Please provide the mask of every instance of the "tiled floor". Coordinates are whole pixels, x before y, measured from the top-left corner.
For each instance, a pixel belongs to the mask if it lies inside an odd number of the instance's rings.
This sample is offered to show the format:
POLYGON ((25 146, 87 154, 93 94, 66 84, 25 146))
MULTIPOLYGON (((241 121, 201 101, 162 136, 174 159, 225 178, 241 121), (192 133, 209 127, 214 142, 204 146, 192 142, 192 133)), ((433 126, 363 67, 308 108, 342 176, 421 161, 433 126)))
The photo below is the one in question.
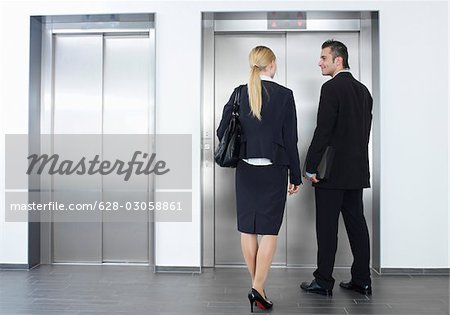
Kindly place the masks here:
MULTIPOLYGON (((250 314, 250 307, 246 296, 250 286, 246 268, 227 268, 203 269, 203 274, 153 274, 152 269, 145 267, 44 265, 29 271, 0 271, 0 315, 25 314, 60 315, 141 314, 250 314)), ((369 297, 340 289, 337 284, 342 280, 347 280, 349 270, 340 268, 335 271, 336 284, 332 298, 301 292, 298 286, 300 282, 311 280, 312 269, 271 269, 266 290, 269 297, 275 304, 271 314, 423 314, 429 315, 449 314, 449 276, 381 276, 373 275, 373 295, 369 297)))

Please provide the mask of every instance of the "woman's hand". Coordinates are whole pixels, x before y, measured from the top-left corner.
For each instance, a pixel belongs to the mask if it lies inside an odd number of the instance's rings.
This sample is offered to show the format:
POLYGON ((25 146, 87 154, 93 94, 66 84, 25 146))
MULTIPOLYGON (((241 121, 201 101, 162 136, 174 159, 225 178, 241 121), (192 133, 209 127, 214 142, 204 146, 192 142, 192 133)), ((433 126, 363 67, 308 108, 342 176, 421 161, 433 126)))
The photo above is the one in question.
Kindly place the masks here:
POLYGON ((299 185, 295 185, 290 183, 289 186, 288 190, 289 194, 290 195, 291 195, 298 192, 300 187, 299 185))

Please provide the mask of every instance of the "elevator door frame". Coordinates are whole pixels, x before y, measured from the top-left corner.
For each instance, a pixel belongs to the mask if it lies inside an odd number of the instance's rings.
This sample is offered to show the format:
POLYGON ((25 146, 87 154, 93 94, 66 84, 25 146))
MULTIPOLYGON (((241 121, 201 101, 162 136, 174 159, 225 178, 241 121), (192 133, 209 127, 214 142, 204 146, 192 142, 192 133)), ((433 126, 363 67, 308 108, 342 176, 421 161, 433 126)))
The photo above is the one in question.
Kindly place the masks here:
MULTIPOLYGON (((360 80, 367 85, 376 99, 378 92, 373 89, 378 86, 377 82, 373 82, 373 71, 377 75, 376 67, 379 56, 371 56, 377 46, 377 25, 374 21, 374 15, 370 12, 315 12, 316 16, 320 16, 311 29, 297 30, 288 29, 282 30, 269 30, 267 26, 267 12, 260 12, 256 13, 207 13, 203 14, 202 35, 202 60, 203 64, 202 75, 202 128, 201 151, 202 169, 202 267, 215 267, 215 238, 214 213, 215 209, 214 200, 214 161, 213 156, 215 141, 214 118, 214 76, 214 40, 216 34, 257 34, 317 31, 326 32, 341 32, 345 31, 358 32, 360 37, 359 49, 360 71, 360 80)), ((380 170, 373 167, 380 165, 375 152, 368 152, 375 161, 371 159, 373 183, 372 200, 372 228, 373 232, 372 245, 372 256, 376 261, 372 261, 372 265, 376 270, 379 265, 379 224, 379 190, 377 180, 380 170)), ((378 121, 373 122, 372 134, 378 134, 378 121)), ((298 267, 287 265, 285 267, 298 267)), ((373 146, 368 150, 372 151, 373 146)))
MULTIPOLYGON (((42 71, 41 92, 40 131, 42 135, 54 134, 54 89, 54 71, 55 35, 88 35, 117 36, 144 37, 148 38, 150 47, 149 54, 149 75, 148 80, 149 84, 148 111, 148 134, 155 134, 155 71, 156 67, 155 58, 155 39, 154 18, 152 14, 123 14, 125 15, 57 16, 43 17, 42 32, 42 52, 41 67, 42 71), (107 19, 117 19, 115 22, 107 19)), ((41 232, 41 264, 110 265, 137 265, 154 266, 155 249, 154 224, 153 220, 148 220, 147 231, 147 263, 136 263, 116 262, 112 263, 104 262, 103 253, 99 262, 92 262, 82 263, 76 262, 54 263, 53 228, 53 222, 40 222, 41 232)), ((41 190, 40 194, 41 202, 47 202, 52 200, 52 193, 53 185, 51 176, 41 175, 40 182, 41 190)), ((154 178, 149 177, 148 184, 148 198, 154 198, 154 178)), ((41 147, 41 151, 52 152, 51 148, 41 147)), ((150 146, 155 145, 150 142, 150 146)), ((101 242, 103 243, 103 234, 101 242)))

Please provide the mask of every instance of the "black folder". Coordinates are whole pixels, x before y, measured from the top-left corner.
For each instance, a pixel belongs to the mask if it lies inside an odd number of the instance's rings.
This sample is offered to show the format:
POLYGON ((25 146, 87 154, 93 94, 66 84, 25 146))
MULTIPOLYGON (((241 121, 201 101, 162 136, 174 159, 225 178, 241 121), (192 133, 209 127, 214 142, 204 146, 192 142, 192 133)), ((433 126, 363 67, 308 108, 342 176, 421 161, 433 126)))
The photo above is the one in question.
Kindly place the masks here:
POLYGON ((317 178, 320 179, 325 179, 329 178, 334 157, 334 148, 331 146, 327 146, 323 154, 320 162, 317 168, 317 178))
MULTIPOLYGON (((316 178, 321 180, 329 178, 334 157, 334 148, 331 146, 327 146, 323 154, 316 171, 316 178)), ((306 166, 308 159, 308 157, 306 157, 303 170, 304 170, 304 177, 306 177, 306 166)))

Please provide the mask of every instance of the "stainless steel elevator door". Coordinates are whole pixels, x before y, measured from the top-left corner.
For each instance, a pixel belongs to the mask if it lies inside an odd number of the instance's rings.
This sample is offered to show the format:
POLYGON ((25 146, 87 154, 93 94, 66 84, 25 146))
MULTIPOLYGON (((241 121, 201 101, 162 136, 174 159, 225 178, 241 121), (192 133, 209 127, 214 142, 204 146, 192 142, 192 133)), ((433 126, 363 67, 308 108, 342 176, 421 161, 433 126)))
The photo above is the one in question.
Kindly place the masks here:
MULTIPOLYGON (((277 57, 278 72, 275 78, 277 82, 293 90, 297 109, 299 142, 298 146, 301 159, 301 164, 303 168, 304 159, 314 131, 321 85, 331 78, 322 76, 318 65, 322 42, 331 38, 344 42, 349 50, 349 61, 353 75, 358 79, 360 74, 359 45, 359 32, 294 32, 285 34, 261 34, 245 35, 241 34, 215 35, 215 110, 215 130, 220 120, 223 108, 234 87, 247 81, 248 71, 248 54, 251 48, 257 45, 265 45, 273 49, 277 57)), ((315 212, 314 191, 309 182, 300 187, 300 193, 287 198, 286 209, 283 225, 279 235, 279 242, 274 264, 285 264, 289 266, 316 266, 317 251, 315 229, 315 212)), ((234 170, 221 168, 215 165, 214 172, 215 251, 215 265, 244 264, 240 247, 239 234, 236 229, 234 178, 234 170)), ((340 218, 339 243, 336 258, 336 266, 351 266, 352 257, 342 218, 340 218)), ((370 234, 372 230, 372 206, 371 189, 364 191, 365 205, 365 212, 370 234)))
MULTIPOLYGON (((223 108, 236 86, 247 83, 249 74, 248 54, 252 48, 258 45, 265 45, 273 50, 277 58, 277 73, 274 79, 284 86, 286 81, 285 46, 285 34, 259 35, 244 35, 234 34, 232 35, 215 35, 215 117, 214 130, 216 130, 221 119, 223 108)), ((235 195, 235 169, 222 168, 215 165, 214 173, 215 215, 215 265, 227 265, 244 264, 240 246, 240 234, 237 230, 235 195)), ((285 221, 279 235, 277 250, 274 259, 274 264, 284 265, 286 261, 286 226, 285 221)))
MULTIPOLYGON (((113 35, 104 37, 104 95, 103 118, 103 134, 147 134, 149 130, 149 104, 150 44, 148 36, 130 36, 113 35)), ((103 241, 102 260, 109 263, 122 262, 145 263, 149 261, 148 254, 149 249, 148 230, 148 213, 144 211, 140 213, 132 213, 136 220, 139 215, 139 222, 107 222, 107 215, 114 215, 110 212, 103 212, 103 218, 102 237, 103 241)), ((142 176, 130 178, 126 183, 119 177, 105 176, 103 182, 103 200, 117 200, 123 205, 137 198, 141 200, 148 200, 148 179, 142 176), (125 192, 132 189, 133 199, 125 192)), ((116 144, 104 141, 103 146, 103 154, 108 161, 110 152, 112 157, 120 155, 121 159, 126 160, 130 158, 126 152, 121 156, 121 152, 117 152, 116 144)), ((148 146, 145 152, 149 152, 148 146)))
MULTIPOLYGON (((54 134, 149 134, 150 111, 149 107, 150 91, 151 42, 148 35, 107 35, 102 34, 64 35, 54 35, 54 81, 53 130, 54 134)), ((78 263, 124 262, 149 263, 149 226, 146 213, 142 215, 142 222, 122 223, 101 222, 107 220, 108 212, 103 212, 97 223, 53 223, 53 262, 78 263)), ((120 196, 126 196, 123 190, 134 188, 133 198, 138 190, 143 199, 148 198, 149 185, 147 180, 142 179, 130 180, 124 188, 122 182, 91 175, 81 178, 71 176, 54 182, 53 186, 55 190, 79 191, 76 202, 92 204, 96 201, 109 200, 117 191, 122 189, 120 196)), ((109 142, 99 140, 95 149, 105 158, 118 150, 109 142)), ((55 194, 54 198, 64 203, 64 195, 55 194)))
MULTIPOLYGON (((54 53, 53 130, 53 134, 102 134, 102 73, 103 69, 102 60, 103 39, 101 35, 54 35, 54 53)), ((61 262, 100 263, 101 259, 102 237, 101 239, 101 222, 84 222, 53 222, 53 262, 61 262)), ((97 174, 90 176, 75 176, 55 177, 53 183, 53 200, 65 204, 72 202, 63 191, 71 191, 72 195, 78 192, 76 199, 78 203, 92 204, 97 200, 101 200, 101 177, 97 174)), ((54 143, 55 152, 59 152, 66 145, 54 143)), ((101 141, 95 144, 97 153, 101 148, 101 141)), ((54 215, 58 215, 57 211, 54 215)))
MULTIPOLYGON (((316 123, 318 104, 321 85, 332 77, 322 75, 318 65, 322 43, 331 38, 342 41, 348 47, 349 55, 349 62, 352 74, 358 79, 360 75, 359 38, 359 32, 307 32, 303 33, 287 33, 287 86, 293 90, 297 107, 299 142, 299 150, 302 164, 304 162, 308 147, 311 141, 316 123)), ((287 205, 287 264, 293 266, 315 266, 317 252, 315 228, 315 213, 314 190, 308 181, 304 183, 297 198, 287 205)), ((343 221, 341 216, 338 237, 338 247, 335 264, 337 266, 350 266, 352 262, 351 252, 343 221)), ((366 198, 365 202, 367 223, 371 232, 371 201, 366 198)), ((370 191, 365 190, 365 196, 370 195, 370 191)))

